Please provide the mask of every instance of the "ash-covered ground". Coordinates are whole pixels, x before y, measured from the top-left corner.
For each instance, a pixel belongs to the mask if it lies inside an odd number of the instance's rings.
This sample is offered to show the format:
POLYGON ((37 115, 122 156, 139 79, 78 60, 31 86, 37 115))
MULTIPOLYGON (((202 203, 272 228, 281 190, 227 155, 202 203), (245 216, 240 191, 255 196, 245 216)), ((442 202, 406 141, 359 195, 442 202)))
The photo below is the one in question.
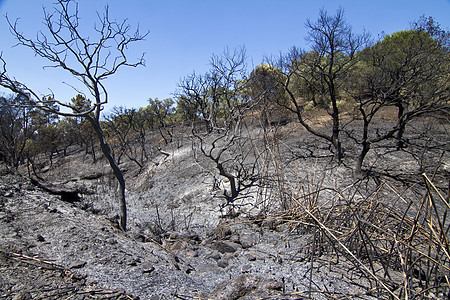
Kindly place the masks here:
MULTIPOLYGON (((31 183, 24 167, 17 174, 2 167, 0 190, 0 299, 131 299, 301 299, 305 298, 326 299, 328 294, 343 297, 378 298, 369 292, 371 283, 351 271, 355 266, 344 257, 337 261, 326 253, 320 254, 315 247, 313 231, 304 230, 300 220, 285 219, 283 199, 275 192, 280 187, 272 184, 271 188, 255 186, 247 196, 232 205, 225 206, 222 189, 228 187, 207 158, 193 155, 191 140, 185 139, 183 143, 167 146, 162 154, 156 155, 140 170, 129 160, 121 165, 127 180, 128 232, 119 231, 116 221, 115 181, 105 160, 100 159, 95 163, 82 151, 73 150, 67 157, 60 156, 39 175, 46 181, 61 185, 82 186, 86 192, 79 201, 67 202, 31 183)), ((424 192, 421 174, 434 172, 436 185, 443 189, 447 188, 449 163, 447 125, 434 127, 433 140, 426 140, 427 122, 423 120, 408 131, 409 148, 394 152, 392 145, 385 144, 371 150, 365 164, 371 174, 363 180, 354 177, 353 170, 357 149, 347 148, 344 164, 336 165, 327 144, 308 134, 295 122, 279 127, 276 133, 278 169, 284 188, 300 199, 312 200, 305 195, 315 192, 317 203, 327 203, 336 197, 366 197, 376 191, 388 201, 399 197, 392 189, 377 187, 386 182, 412 201, 418 201, 424 192)), ((274 164, 267 169, 275 170, 274 164)))

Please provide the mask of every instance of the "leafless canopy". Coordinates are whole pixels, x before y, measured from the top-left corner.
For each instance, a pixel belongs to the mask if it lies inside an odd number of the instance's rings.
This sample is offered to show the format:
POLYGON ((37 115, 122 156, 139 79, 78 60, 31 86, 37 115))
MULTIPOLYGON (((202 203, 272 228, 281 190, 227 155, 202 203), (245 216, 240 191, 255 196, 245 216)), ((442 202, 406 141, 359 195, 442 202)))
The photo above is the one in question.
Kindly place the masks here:
MULTIPOLYGON (((61 68, 69 72, 76 78, 81 81, 95 100, 94 106, 87 112, 79 112, 72 105, 50 98, 59 105, 72 109, 77 114, 90 113, 98 109, 98 107, 108 102, 108 93, 102 81, 115 73, 123 66, 135 67, 145 64, 144 54, 134 62, 128 62, 126 51, 131 44, 144 39, 148 33, 141 34, 138 28, 133 32, 126 19, 120 22, 110 19, 108 6, 106 6, 103 14, 97 13, 98 21, 94 26, 94 33, 92 37, 84 33, 80 23, 78 3, 74 1, 59 0, 53 11, 49 12, 44 8, 44 17, 45 31, 38 31, 35 38, 26 37, 19 29, 18 20, 13 21, 7 17, 11 32, 16 38, 19 44, 34 50, 35 54, 46 59, 49 63, 46 68, 61 68)), ((6 76, 5 62, 3 58, 2 87, 14 87, 14 92, 26 91, 45 107, 45 101, 38 95, 33 93, 24 85, 6 76)))

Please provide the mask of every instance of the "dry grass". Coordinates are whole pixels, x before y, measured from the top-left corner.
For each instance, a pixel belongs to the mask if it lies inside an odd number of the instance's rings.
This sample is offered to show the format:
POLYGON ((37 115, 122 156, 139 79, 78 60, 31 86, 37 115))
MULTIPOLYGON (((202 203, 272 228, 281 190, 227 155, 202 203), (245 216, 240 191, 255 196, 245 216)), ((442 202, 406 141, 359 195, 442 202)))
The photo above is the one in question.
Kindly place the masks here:
POLYGON ((340 262, 349 265, 345 281, 359 281, 366 291, 362 294, 344 293, 340 295, 323 291, 316 292, 331 298, 365 298, 370 297, 392 299, 443 299, 450 296, 450 250, 448 238, 450 227, 448 212, 450 208, 448 201, 424 173, 425 190, 422 198, 414 200, 407 198, 388 182, 380 184, 368 197, 360 180, 344 191, 322 188, 322 180, 311 181, 308 185, 294 192, 283 191, 291 197, 290 208, 278 214, 278 222, 288 224, 292 232, 311 233, 314 237, 310 245, 309 256, 312 268, 314 260, 317 266, 326 259, 330 268, 339 268, 340 262), (319 200, 326 198, 326 202, 319 200))

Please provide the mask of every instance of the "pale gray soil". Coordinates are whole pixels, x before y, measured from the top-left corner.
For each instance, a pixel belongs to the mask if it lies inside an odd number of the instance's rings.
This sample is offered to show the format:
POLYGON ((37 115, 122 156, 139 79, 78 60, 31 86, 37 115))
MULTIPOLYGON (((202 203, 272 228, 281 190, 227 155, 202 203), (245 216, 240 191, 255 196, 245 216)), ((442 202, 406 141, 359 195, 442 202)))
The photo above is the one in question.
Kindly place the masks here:
MULTIPOLYGON (((133 298, 150 299, 281 299, 326 298, 325 293, 339 297, 360 297, 370 299, 370 295, 364 295, 370 288, 369 283, 356 273, 351 273, 351 263, 343 258, 338 262, 326 255, 311 257, 312 233, 280 219, 281 201, 274 191, 264 190, 264 195, 256 193, 240 201, 243 206, 222 208, 225 200, 220 198, 221 190, 214 187, 214 176, 220 179, 210 162, 203 157, 194 159, 190 142, 187 138, 180 147, 170 145, 164 149, 171 156, 156 155, 139 173, 131 161, 122 164, 127 179, 128 231, 124 233, 116 227, 115 183, 106 162, 101 159, 95 164, 82 152, 73 151, 68 157, 59 157, 51 168, 40 175, 50 182, 78 184, 93 193, 82 195, 81 202, 69 203, 31 184, 26 177, 12 174, 3 168, 0 187, 0 299, 78 299, 99 298, 128 299, 133 298)), ((334 164, 327 144, 309 135, 294 122, 279 128, 277 133, 282 137, 279 148, 280 166, 286 189, 295 190, 299 197, 319 188, 324 190, 318 199, 324 203, 337 196, 332 190, 351 197, 364 197, 374 190, 379 182, 388 180, 406 197, 413 200, 423 195, 420 173, 432 174, 440 164, 435 180, 437 187, 447 189, 449 160, 446 126, 437 128, 433 140, 428 141, 429 147, 439 144, 438 149, 425 149, 411 146, 403 151, 395 151, 388 145, 371 150, 365 168, 372 166, 372 177, 361 182, 354 178, 352 170, 356 149, 347 149, 345 164, 338 166, 334 164), (357 181, 359 189, 352 188, 357 181)), ((428 123, 423 122, 408 133, 410 143, 426 142, 422 135, 428 123)), ((388 199, 399 199, 391 190, 386 188, 379 191, 388 199)))

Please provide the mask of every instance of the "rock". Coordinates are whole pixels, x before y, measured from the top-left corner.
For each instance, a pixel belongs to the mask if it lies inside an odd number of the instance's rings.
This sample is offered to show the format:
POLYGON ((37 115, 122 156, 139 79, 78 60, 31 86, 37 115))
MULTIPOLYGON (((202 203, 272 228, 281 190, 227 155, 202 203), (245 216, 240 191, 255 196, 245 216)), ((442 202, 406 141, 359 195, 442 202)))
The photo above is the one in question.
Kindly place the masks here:
POLYGON ((221 254, 216 250, 217 251, 213 251, 209 256, 208 254, 207 258, 211 258, 215 260, 218 260, 222 258, 221 254))
POLYGON ((37 238, 37 241, 41 242, 45 242, 45 238, 40 234, 38 234, 36 238, 37 238))
POLYGON ((265 296, 269 290, 275 290, 279 291, 283 289, 283 284, 275 280, 271 279, 267 279, 246 274, 243 274, 237 277, 223 282, 219 284, 209 296, 208 298, 225 300, 226 299, 238 299, 243 298, 248 299, 263 298, 264 294, 265 296))
POLYGON ((82 251, 84 251, 88 249, 89 248, 87 244, 82 244, 79 246, 79 250, 82 251))
POLYGON ((226 239, 230 237, 233 233, 233 232, 229 226, 230 225, 224 224, 220 225, 214 229, 214 234, 215 238, 220 239, 226 239))
POLYGON ((144 274, 148 274, 153 272, 155 269, 153 265, 149 263, 143 263, 142 266, 142 271, 144 274))
POLYGON ((284 288, 284 284, 281 282, 277 281, 273 279, 269 279, 264 282, 264 288, 268 290, 273 290, 282 291, 284 288))
POLYGON ((199 264, 195 266, 195 273, 197 274, 208 273, 212 273, 217 274, 221 269, 222 271, 223 273, 223 269, 220 268, 220 269, 218 268, 217 263, 212 263, 208 264, 199 264))
POLYGON ((238 235, 237 234, 233 234, 230 238, 229 240, 232 242, 239 244, 240 244, 240 239, 238 235))
POLYGON ((257 235, 249 233, 244 233, 243 235, 242 233, 239 239, 239 243, 241 244, 242 248, 246 249, 251 247, 257 243, 258 242, 258 238, 257 235))
POLYGON ((219 241, 211 244, 210 248, 214 250, 216 250, 223 254, 224 253, 232 253, 236 252, 239 248, 239 245, 235 243, 226 241, 219 241))
MULTIPOLYGON (((188 247, 188 243, 186 241, 182 240, 178 240, 174 241, 164 241, 167 242, 166 244, 171 251, 177 251, 186 249, 188 247)), ((163 245, 164 247, 164 243, 163 241, 163 245)))
POLYGON ((255 253, 248 253, 246 256, 246 258, 250 261, 256 261, 258 257, 255 253))
POLYGON ((271 229, 271 230, 275 230, 278 224, 278 222, 276 218, 272 217, 268 217, 262 222, 261 227, 265 227, 271 229))
POLYGON ((139 259, 131 258, 126 260, 126 264, 129 266, 137 266, 137 265, 140 261, 139 259))
POLYGON ((109 245, 114 245, 118 243, 116 239, 112 238, 108 238, 107 241, 107 243, 111 244, 109 245))
POLYGON ((226 268, 229 264, 228 260, 224 259, 220 259, 217 261, 217 265, 222 268, 226 268))
POLYGON ((184 273, 189 274, 193 272, 194 270, 195 272, 195 268, 190 265, 185 265, 187 266, 183 266, 183 269, 184 273))
POLYGON ((184 237, 183 235, 177 232, 169 232, 168 234, 168 238, 174 240, 179 239, 183 239, 184 237))
POLYGON ((69 269, 76 269, 83 268, 86 264, 86 262, 85 261, 81 261, 75 260, 77 261, 74 261, 70 264, 69 269))
POLYGON ((247 264, 241 267, 241 272, 244 273, 248 273, 252 270, 253 266, 249 264, 247 264))
POLYGON ((190 250, 185 253, 185 257, 197 257, 199 256, 198 251, 192 250, 190 250))
POLYGON ((151 233, 146 233, 138 232, 136 233, 132 233, 132 236, 134 239, 143 243, 155 242, 161 245, 162 243, 162 241, 160 237, 155 235, 151 233))
POLYGON ((193 244, 198 244, 202 242, 201 238, 198 234, 192 233, 190 235, 189 233, 186 237, 192 245, 193 244))
POLYGON ((60 195, 62 200, 70 203, 79 202, 81 199, 79 194, 90 194, 83 186, 78 186, 67 184, 66 185, 53 183, 44 181, 40 179, 35 176, 31 176, 29 181, 33 184, 41 188, 47 192, 56 195, 60 195))
POLYGON ((218 285, 215 289, 209 296, 208 298, 225 300, 226 299, 238 299, 247 295, 257 288, 260 280, 256 278, 245 275, 241 275, 237 277, 223 282, 218 285))
POLYGON ((229 259, 233 259, 236 258, 240 256, 240 251, 237 251, 233 253, 227 253, 225 256, 225 258, 231 260, 229 259))

